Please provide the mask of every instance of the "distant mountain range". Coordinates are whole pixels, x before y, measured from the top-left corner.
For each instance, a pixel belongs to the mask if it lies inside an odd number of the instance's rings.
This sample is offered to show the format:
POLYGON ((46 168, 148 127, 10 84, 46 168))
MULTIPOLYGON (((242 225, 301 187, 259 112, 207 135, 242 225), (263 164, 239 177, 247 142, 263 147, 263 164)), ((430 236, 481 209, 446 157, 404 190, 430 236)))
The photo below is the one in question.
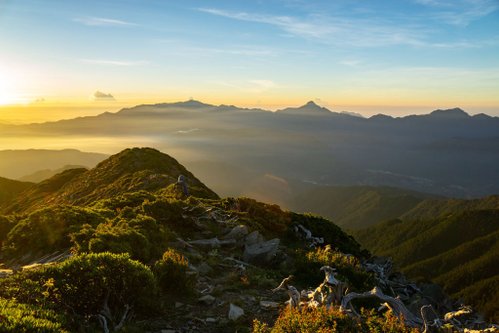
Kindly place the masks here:
MULTIPOLYGON (((215 106, 192 100, 185 102, 141 105, 112 113, 47 123, 17 126, 1 125, 0 142, 17 138, 40 138, 40 142, 63 142, 69 147, 84 146, 86 150, 113 153, 128 146, 148 145, 174 155, 221 195, 237 195, 249 193, 256 198, 289 206, 290 202, 303 191, 311 187, 330 186, 388 186, 452 197, 478 197, 499 192, 499 173, 495 172, 499 161, 499 118, 482 114, 471 116, 461 109, 437 110, 425 115, 416 115, 397 118, 384 115, 363 118, 343 112, 334 112, 310 102, 300 107, 270 112, 259 109, 245 109, 230 105, 215 106), (230 182, 224 178, 226 174, 231 175, 230 182)), ((5 160, 0 158, 0 176, 18 178, 42 169, 55 169, 67 164, 90 165, 73 159, 49 166, 21 163, 21 167, 1 167, 5 160), (6 174, 16 169, 16 175, 6 174)))

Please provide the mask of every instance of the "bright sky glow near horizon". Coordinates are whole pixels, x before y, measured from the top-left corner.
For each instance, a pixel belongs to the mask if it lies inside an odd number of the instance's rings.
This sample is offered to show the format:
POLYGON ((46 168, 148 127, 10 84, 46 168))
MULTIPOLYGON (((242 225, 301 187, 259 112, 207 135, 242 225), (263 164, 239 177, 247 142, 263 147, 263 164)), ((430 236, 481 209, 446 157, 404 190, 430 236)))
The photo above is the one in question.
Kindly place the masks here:
POLYGON ((369 115, 381 112, 397 116, 412 113, 427 113, 436 108, 460 107, 473 114, 483 112, 499 117, 499 0, 450 0, 316 1, 294 0, 238 1, 140 1, 136 0, 110 1, 0 0, 0 122, 42 121, 90 114, 104 110, 116 111, 122 107, 146 103, 174 102, 193 98, 208 103, 273 109, 300 105, 312 100, 335 111, 354 111, 369 115))

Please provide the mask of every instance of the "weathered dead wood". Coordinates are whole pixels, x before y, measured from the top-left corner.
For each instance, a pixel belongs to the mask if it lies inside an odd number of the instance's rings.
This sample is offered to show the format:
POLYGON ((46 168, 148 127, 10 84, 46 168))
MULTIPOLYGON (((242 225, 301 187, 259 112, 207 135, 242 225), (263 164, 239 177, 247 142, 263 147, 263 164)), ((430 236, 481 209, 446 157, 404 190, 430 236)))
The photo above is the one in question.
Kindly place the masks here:
POLYGON ((371 291, 360 293, 351 292, 344 296, 341 302, 341 308, 346 309, 351 308, 354 312, 355 310, 350 304, 352 300, 362 298, 376 297, 385 302, 389 304, 395 315, 399 316, 403 316, 405 323, 410 326, 414 327, 418 327, 422 325, 422 320, 413 314, 408 310, 400 299, 384 295, 380 288, 374 287, 371 291))
POLYGON ((313 236, 311 231, 300 224, 299 224, 294 227, 295 232, 304 236, 306 240, 310 243, 309 246, 312 247, 316 247, 320 245, 324 244, 324 238, 322 237, 315 237, 313 236))
POLYGON ((293 286, 289 284, 291 280, 294 276, 290 275, 281 282, 279 286, 273 289, 272 288, 272 292, 276 292, 280 290, 285 290, 288 295, 290 298, 288 301, 290 309, 291 308, 295 308, 299 307, 300 303, 300 294, 297 289, 293 286))

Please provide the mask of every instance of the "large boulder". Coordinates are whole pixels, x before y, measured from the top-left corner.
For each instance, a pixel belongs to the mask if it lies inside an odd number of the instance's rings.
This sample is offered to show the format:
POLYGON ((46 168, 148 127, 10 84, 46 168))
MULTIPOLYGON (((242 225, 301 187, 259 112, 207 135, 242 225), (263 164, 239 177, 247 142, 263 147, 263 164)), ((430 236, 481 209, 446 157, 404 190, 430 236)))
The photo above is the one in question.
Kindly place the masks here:
POLYGON ((243 255, 243 260, 247 262, 254 263, 265 264, 270 262, 274 258, 277 253, 280 242, 279 238, 275 238, 268 241, 264 241, 250 245, 246 245, 243 255))

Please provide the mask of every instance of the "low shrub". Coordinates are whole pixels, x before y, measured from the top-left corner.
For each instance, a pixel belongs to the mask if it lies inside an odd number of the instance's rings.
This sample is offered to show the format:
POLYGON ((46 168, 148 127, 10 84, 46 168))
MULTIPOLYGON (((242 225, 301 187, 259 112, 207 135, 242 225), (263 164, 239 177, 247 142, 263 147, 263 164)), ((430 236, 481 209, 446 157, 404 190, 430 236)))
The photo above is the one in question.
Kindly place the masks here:
POLYGON ((66 333, 70 332, 64 329, 65 319, 62 315, 58 314, 51 310, 46 310, 35 306, 19 303, 14 300, 8 300, 0 298, 0 332, 33 333, 31 332, 44 333, 66 333))
POLYGON ((153 268, 153 271, 157 279, 160 288, 163 293, 170 294, 191 294, 195 283, 195 277, 187 275, 188 264, 188 260, 180 253, 172 249, 168 249, 163 255, 161 259, 156 262, 153 268))
POLYGON ((390 313, 382 315, 375 314, 374 311, 362 311, 360 318, 354 318, 341 311, 335 307, 328 308, 324 307, 313 308, 293 309, 287 308, 282 311, 272 327, 257 320, 253 321, 253 333, 354 333, 379 333, 416 333, 420 330, 405 326, 402 320, 390 313))

